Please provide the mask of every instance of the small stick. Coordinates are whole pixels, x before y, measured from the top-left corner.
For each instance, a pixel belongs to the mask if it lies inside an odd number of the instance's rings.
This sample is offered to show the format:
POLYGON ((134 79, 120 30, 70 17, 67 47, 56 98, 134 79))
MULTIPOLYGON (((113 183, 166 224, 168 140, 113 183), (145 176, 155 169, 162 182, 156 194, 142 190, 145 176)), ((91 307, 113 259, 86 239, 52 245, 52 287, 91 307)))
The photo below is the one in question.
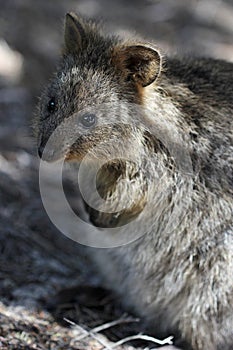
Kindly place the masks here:
POLYGON ((115 321, 110 322, 96 327, 88 331, 84 329, 80 326, 76 325, 75 323, 64 318, 64 320, 74 326, 80 327, 78 328, 82 330, 83 330, 83 334, 85 331, 85 334, 80 335, 77 339, 77 340, 81 340, 87 337, 91 334, 95 334, 120 324, 134 322, 139 322, 139 319, 135 318, 121 318, 115 321))
POLYGON ((139 334, 138 335, 130 336, 118 341, 119 342, 114 343, 114 344, 112 347, 112 349, 116 348, 116 347, 121 345, 127 342, 134 340, 142 340, 149 341, 155 343, 159 345, 171 345, 174 343, 172 342, 173 336, 170 336, 163 340, 160 340, 150 336, 139 334))
POLYGON ((118 320, 103 324, 103 325, 98 326, 93 329, 92 328, 92 332, 97 333, 101 331, 105 330, 120 324, 127 323, 135 322, 139 322, 139 319, 137 318, 132 318, 128 317, 130 318, 122 318, 118 319, 118 320))

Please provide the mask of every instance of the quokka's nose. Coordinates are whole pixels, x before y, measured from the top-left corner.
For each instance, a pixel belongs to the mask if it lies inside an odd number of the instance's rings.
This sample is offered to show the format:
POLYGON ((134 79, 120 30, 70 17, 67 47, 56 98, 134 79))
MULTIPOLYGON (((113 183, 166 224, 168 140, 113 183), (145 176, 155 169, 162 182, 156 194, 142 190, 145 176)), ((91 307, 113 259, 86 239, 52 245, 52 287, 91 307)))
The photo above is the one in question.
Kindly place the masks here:
POLYGON ((41 144, 38 148, 38 154, 41 159, 42 159, 43 152, 44 150, 44 146, 42 145, 41 144))

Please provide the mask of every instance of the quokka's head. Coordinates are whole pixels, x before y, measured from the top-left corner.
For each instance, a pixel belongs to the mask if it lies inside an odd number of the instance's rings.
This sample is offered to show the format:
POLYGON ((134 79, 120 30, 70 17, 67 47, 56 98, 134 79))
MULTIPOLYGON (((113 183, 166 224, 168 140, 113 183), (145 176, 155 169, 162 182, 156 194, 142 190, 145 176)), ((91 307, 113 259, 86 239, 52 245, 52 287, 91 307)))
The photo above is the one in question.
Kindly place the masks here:
POLYGON ((57 72, 42 96, 40 102, 34 128, 38 142, 38 154, 46 160, 56 160, 63 157, 69 160, 81 160, 86 153, 101 142, 104 146, 104 152, 108 151, 109 140, 116 140, 115 145, 122 145, 135 132, 135 141, 138 137, 136 130, 141 117, 136 117, 134 106, 143 106, 143 99, 146 88, 155 82, 161 71, 161 58, 159 53, 152 45, 129 41, 125 42, 117 37, 103 35, 98 26, 90 21, 85 20, 70 12, 66 17, 63 54, 57 72), (48 141, 53 138, 49 147, 45 147, 48 141))

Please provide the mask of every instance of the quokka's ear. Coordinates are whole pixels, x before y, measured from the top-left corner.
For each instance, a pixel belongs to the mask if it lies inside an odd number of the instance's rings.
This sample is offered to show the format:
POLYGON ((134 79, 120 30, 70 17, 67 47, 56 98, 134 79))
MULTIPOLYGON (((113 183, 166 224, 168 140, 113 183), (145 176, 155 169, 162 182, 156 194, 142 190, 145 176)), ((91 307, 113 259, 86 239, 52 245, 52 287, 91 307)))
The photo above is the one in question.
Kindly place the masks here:
POLYGON ((153 83, 158 77, 160 73, 161 69, 161 57, 158 51, 150 46, 142 45, 131 45, 133 46, 128 46, 117 49, 114 53, 114 60, 124 75, 126 79, 131 79, 143 87, 145 87, 153 83))
POLYGON ((65 27, 64 39, 65 43, 65 53, 69 53, 73 54, 77 53, 81 50, 85 40, 85 30, 81 22, 76 14, 71 12, 66 14, 65 27))

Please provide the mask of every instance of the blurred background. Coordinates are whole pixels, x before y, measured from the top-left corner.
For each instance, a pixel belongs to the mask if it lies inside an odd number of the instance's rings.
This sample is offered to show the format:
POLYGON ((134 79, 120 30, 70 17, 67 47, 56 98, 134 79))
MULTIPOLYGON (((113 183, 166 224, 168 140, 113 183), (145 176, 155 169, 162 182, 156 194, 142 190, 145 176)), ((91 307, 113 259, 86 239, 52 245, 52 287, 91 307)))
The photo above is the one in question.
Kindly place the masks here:
MULTIPOLYGON (((38 1, 24 0, 0 0, 0 349, 65 349, 69 343, 70 349, 80 349, 80 345, 70 343, 74 336, 73 331, 55 323, 57 312, 55 316, 45 311, 45 306, 50 297, 63 288, 87 285, 95 291, 100 282, 98 277, 85 254, 85 249, 70 241, 54 228, 47 217, 41 202, 38 186, 38 161, 35 142, 32 136, 31 125, 36 104, 41 90, 53 72, 58 59, 63 36, 63 20, 66 12, 75 11, 86 16, 103 19, 109 32, 133 34, 137 33, 155 42, 166 53, 173 53, 211 56, 233 61, 233 0, 227 0, 109 0, 42 0, 38 1)), ((81 292, 82 306, 59 310, 63 318, 68 313, 68 318, 91 327, 118 317, 123 312, 116 301, 106 303, 104 310, 96 307, 96 303, 90 303, 92 296, 84 298, 81 292)), ((89 295, 86 289, 84 294, 89 295)))

